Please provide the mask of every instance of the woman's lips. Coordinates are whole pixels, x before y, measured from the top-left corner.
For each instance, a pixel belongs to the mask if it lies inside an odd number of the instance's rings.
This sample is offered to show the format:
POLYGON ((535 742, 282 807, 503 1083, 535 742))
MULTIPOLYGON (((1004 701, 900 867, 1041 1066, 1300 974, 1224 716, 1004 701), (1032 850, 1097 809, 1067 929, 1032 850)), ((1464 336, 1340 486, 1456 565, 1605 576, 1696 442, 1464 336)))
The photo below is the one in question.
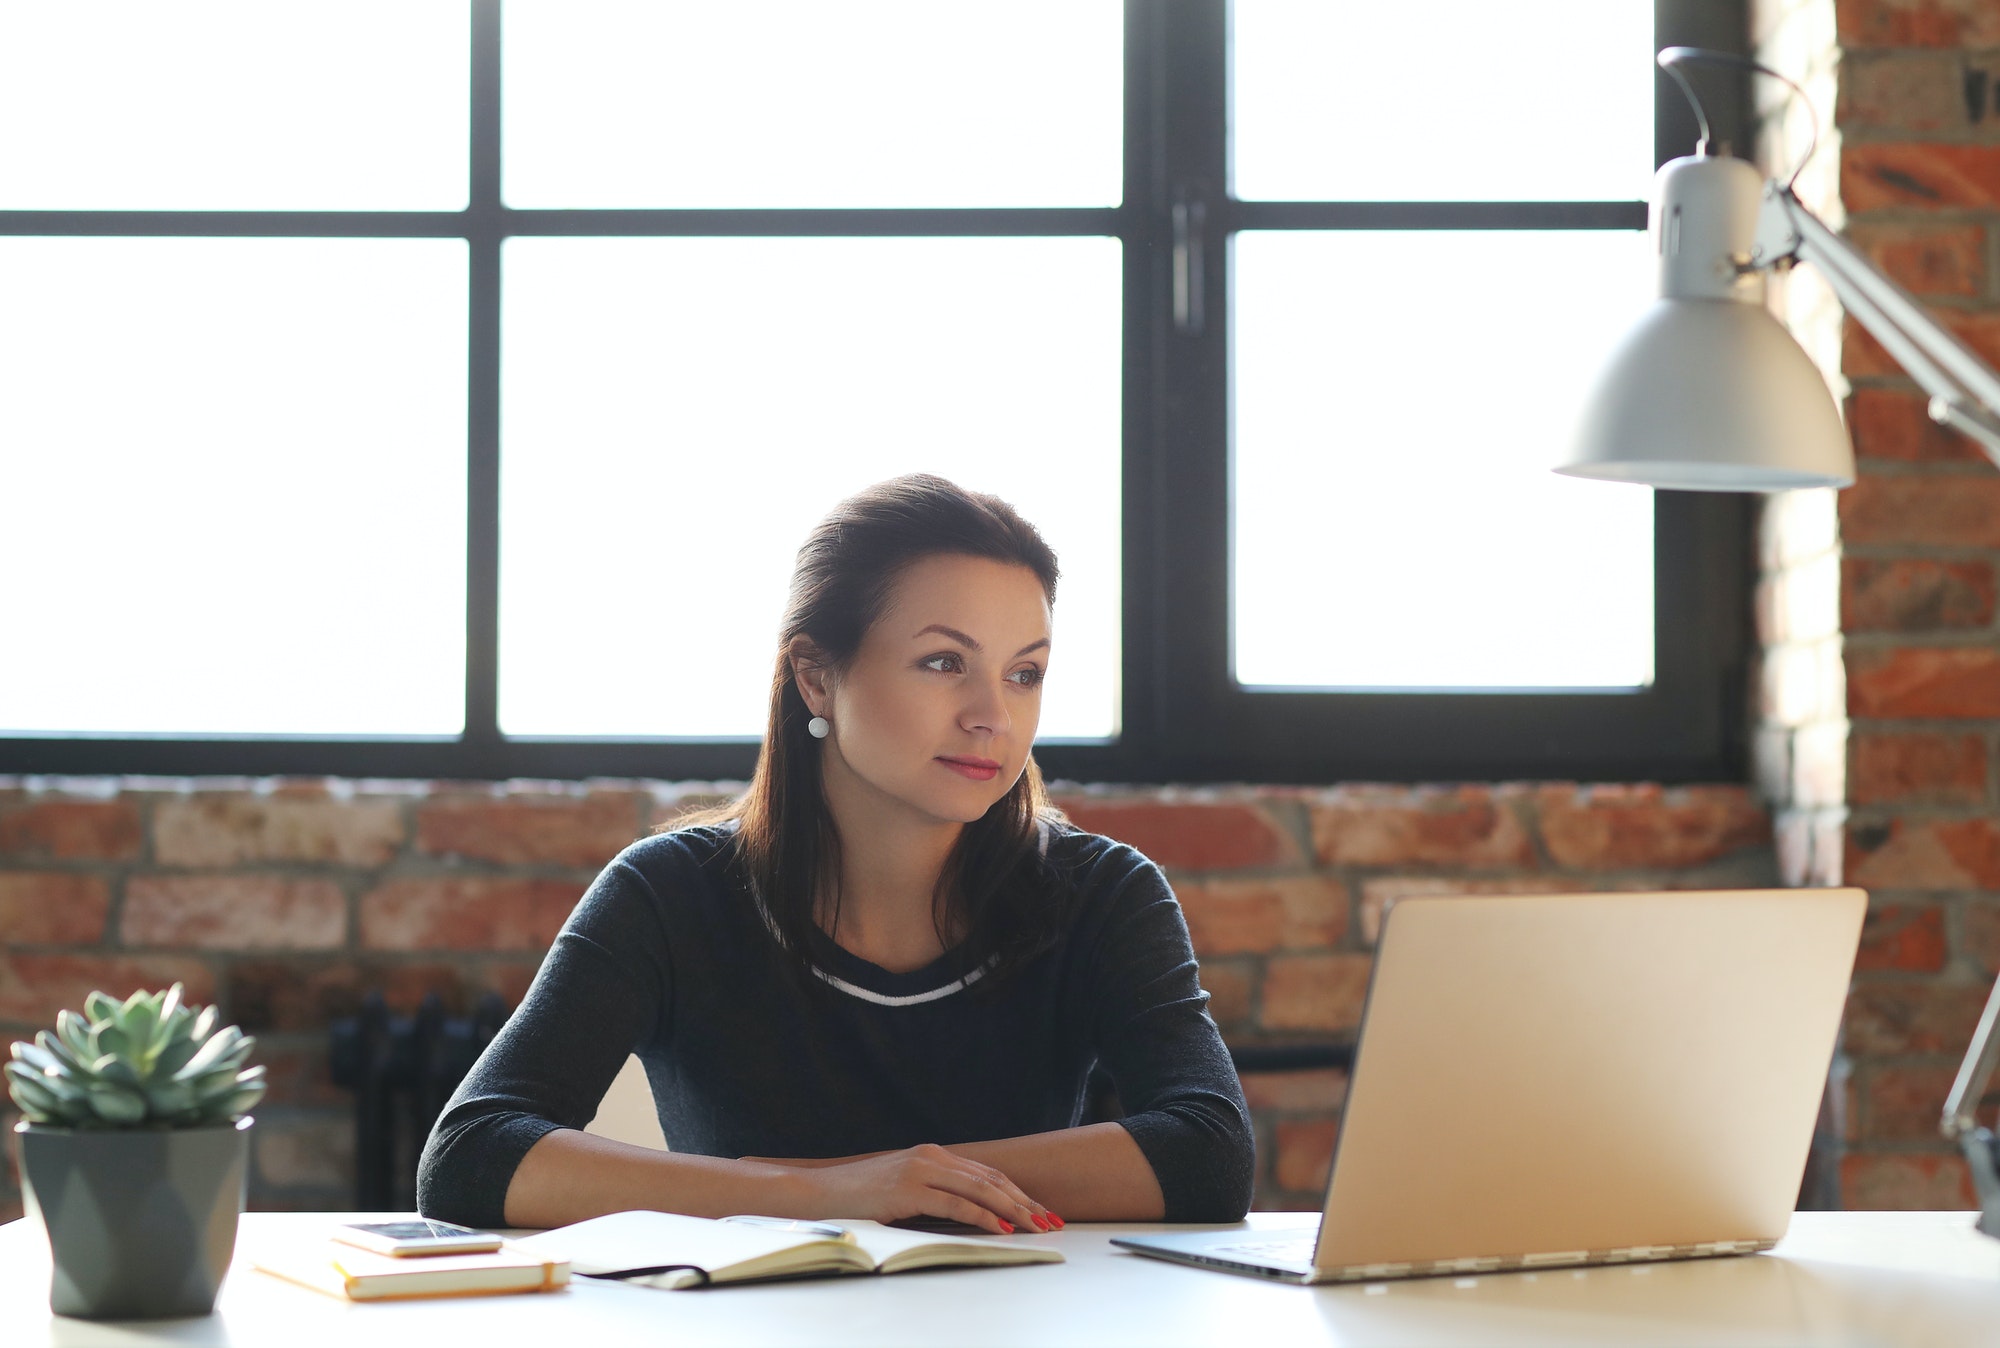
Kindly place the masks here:
POLYGON ((993 760, 975 757, 945 757, 941 756, 934 760, 967 778, 978 781, 988 781, 996 777, 1001 765, 993 760))

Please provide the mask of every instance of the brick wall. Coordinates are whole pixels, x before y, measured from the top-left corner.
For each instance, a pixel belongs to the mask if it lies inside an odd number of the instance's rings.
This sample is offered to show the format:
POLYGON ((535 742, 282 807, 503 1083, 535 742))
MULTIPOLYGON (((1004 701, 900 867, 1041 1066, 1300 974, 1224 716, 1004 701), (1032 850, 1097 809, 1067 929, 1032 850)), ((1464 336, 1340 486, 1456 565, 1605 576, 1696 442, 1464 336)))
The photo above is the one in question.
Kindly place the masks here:
MULTIPOLYGON (((337 1208, 351 1205, 353 1143, 347 1097, 328 1080, 326 1027, 374 987, 405 1013, 432 989, 459 1012, 487 988, 515 1003, 567 912, 606 858, 684 806, 715 799, 712 786, 660 783, 506 784, 286 781, 0 781, 0 1037, 24 1037, 98 986, 117 993, 179 980, 256 1035, 273 1087, 259 1114, 250 1200, 256 1208, 337 1208)), ((1233 1044, 1318 1042, 1354 1029, 1384 905, 1401 895, 1446 890, 1500 892, 1768 884, 1776 873, 1768 818, 1746 788, 1548 785, 1184 790, 1068 788, 1058 797, 1079 825, 1131 842, 1166 867, 1186 909, 1216 1016, 1233 1044)), ((1246 1078, 1258 1128, 1260 1207, 1314 1207, 1332 1147, 1347 1083, 1339 1071, 1299 1071, 1246 1078)), ((0 1218, 19 1213, 12 1169, 0 1175, 0 1218)), ((1871 936, 1884 960, 1913 938, 1899 928, 1871 936)))
MULTIPOLYGON (((1847 1147, 1841 1173, 1848 1207, 1969 1207, 1968 1176, 1936 1132, 1942 1102, 2000 960, 2000 634, 1996 621, 1996 563, 2000 563, 2000 476, 1971 442, 1928 421, 1917 389, 1858 326, 1832 333, 1808 268, 1791 281, 1809 297, 1789 307, 1793 328, 1847 394, 1845 410, 1860 464, 1856 486, 1839 494, 1837 539, 1820 510, 1768 516, 1775 551, 1807 554, 1806 535, 1825 541, 1837 566, 1847 719, 1843 857, 1807 850, 1812 871, 1824 881, 1839 875, 1871 891, 1871 945, 1858 970, 1848 1018, 1847 1147)), ((1987 358, 2000 361, 2000 3, 1972 0, 1771 0, 1759 16, 1764 55, 1808 85, 1838 128, 1800 194, 1987 358)), ((1799 136, 1766 139, 1765 164, 1785 163, 1799 136)), ((1787 803, 1779 797, 1779 852, 1789 860, 1787 803)), ((1829 783, 1835 766, 1823 759, 1815 771, 1829 783)))

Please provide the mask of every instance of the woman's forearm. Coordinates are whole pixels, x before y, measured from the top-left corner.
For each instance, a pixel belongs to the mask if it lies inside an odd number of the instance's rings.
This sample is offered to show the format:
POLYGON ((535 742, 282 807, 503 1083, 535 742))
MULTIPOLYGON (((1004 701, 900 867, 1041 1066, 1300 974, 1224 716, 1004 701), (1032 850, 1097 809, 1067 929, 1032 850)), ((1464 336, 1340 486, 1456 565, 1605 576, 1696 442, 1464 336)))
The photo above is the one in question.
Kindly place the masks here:
POLYGON ((566 1224, 621 1210, 653 1209, 706 1217, 753 1214, 798 1218, 866 1218, 887 1223, 908 1218, 945 1218, 976 1225, 997 1234, 1030 1226, 1048 1228, 1047 1207, 1037 1205, 991 1163, 930 1144, 814 1168, 750 1159, 730 1159, 652 1151, 560 1128, 543 1136, 524 1156, 509 1184, 504 1213, 509 1225, 545 1227, 566 1224))
POLYGON ((744 1213, 805 1216, 797 1174, 779 1165, 651 1150, 564 1128, 545 1134, 523 1157, 506 1192, 505 1217, 509 1226, 544 1227, 563 1225, 614 1212, 645 1208, 713 1218, 744 1213))
POLYGON ((1165 1198, 1150 1163, 1128 1131, 1116 1123, 1106 1122, 1042 1133, 948 1146, 948 1150, 999 1169, 1032 1198, 1068 1221, 1159 1221, 1165 1216, 1165 1198))
MULTIPOLYGON (((1128 1131, 1113 1122, 973 1143, 948 1144, 947 1150, 1000 1170, 1032 1198, 1067 1221, 1157 1221, 1165 1215, 1165 1200, 1153 1169, 1128 1131)), ((858 1156, 827 1158, 745 1158, 746 1162, 812 1169, 841 1165, 884 1153, 871 1153, 858 1156)))

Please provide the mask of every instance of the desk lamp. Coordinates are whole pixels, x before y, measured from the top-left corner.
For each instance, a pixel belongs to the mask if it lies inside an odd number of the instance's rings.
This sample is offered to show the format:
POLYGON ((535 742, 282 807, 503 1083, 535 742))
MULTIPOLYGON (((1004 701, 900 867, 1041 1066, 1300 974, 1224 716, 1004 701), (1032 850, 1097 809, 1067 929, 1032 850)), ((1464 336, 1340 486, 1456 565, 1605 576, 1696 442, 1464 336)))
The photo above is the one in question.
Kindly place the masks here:
MULTIPOLYGON (((1728 53, 1669 46, 1656 59, 1693 102, 1701 136, 1695 156, 1673 159, 1657 172, 1648 225, 1659 256, 1660 296, 1615 348, 1586 402, 1568 460, 1554 470, 1567 475, 1674 489, 1766 492, 1853 484, 1853 451, 1824 381, 1805 353, 1764 306, 1764 276, 1807 260, 1818 266, 1843 306, 1930 395, 1929 416, 1973 438, 2000 467, 2000 376, 1855 249, 1804 207, 1791 190, 1799 173, 1766 182, 1748 162, 1709 152, 1709 126, 1697 98, 1676 65, 1699 62, 1752 70, 1783 80, 1804 101, 1799 86, 1769 68, 1728 53)), ((1978 1230, 2000 1238, 2000 1141, 1973 1116, 2000 1059, 2000 981, 1996 981, 1943 1111, 1941 1130, 1964 1151, 1982 1208, 1978 1230)))

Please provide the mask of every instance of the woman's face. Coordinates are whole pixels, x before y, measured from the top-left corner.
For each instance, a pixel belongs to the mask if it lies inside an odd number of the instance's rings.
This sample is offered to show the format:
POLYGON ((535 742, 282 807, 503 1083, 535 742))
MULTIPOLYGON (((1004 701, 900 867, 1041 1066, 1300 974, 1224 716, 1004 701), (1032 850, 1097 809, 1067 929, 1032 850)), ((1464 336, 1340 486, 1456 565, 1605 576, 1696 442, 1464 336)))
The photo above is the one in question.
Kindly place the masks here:
POLYGON ((1050 651, 1051 615, 1038 578, 1026 567, 982 558, 943 554, 919 561, 903 572, 882 615, 868 631, 852 664, 837 676, 800 680, 809 706, 832 723, 830 735, 822 744, 829 790, 837 796, 854 787, 883 804, 896 803, 938 822, 972 822, 1009 791, 1024 769, 1038 725, 1044 676, 1050 651))

